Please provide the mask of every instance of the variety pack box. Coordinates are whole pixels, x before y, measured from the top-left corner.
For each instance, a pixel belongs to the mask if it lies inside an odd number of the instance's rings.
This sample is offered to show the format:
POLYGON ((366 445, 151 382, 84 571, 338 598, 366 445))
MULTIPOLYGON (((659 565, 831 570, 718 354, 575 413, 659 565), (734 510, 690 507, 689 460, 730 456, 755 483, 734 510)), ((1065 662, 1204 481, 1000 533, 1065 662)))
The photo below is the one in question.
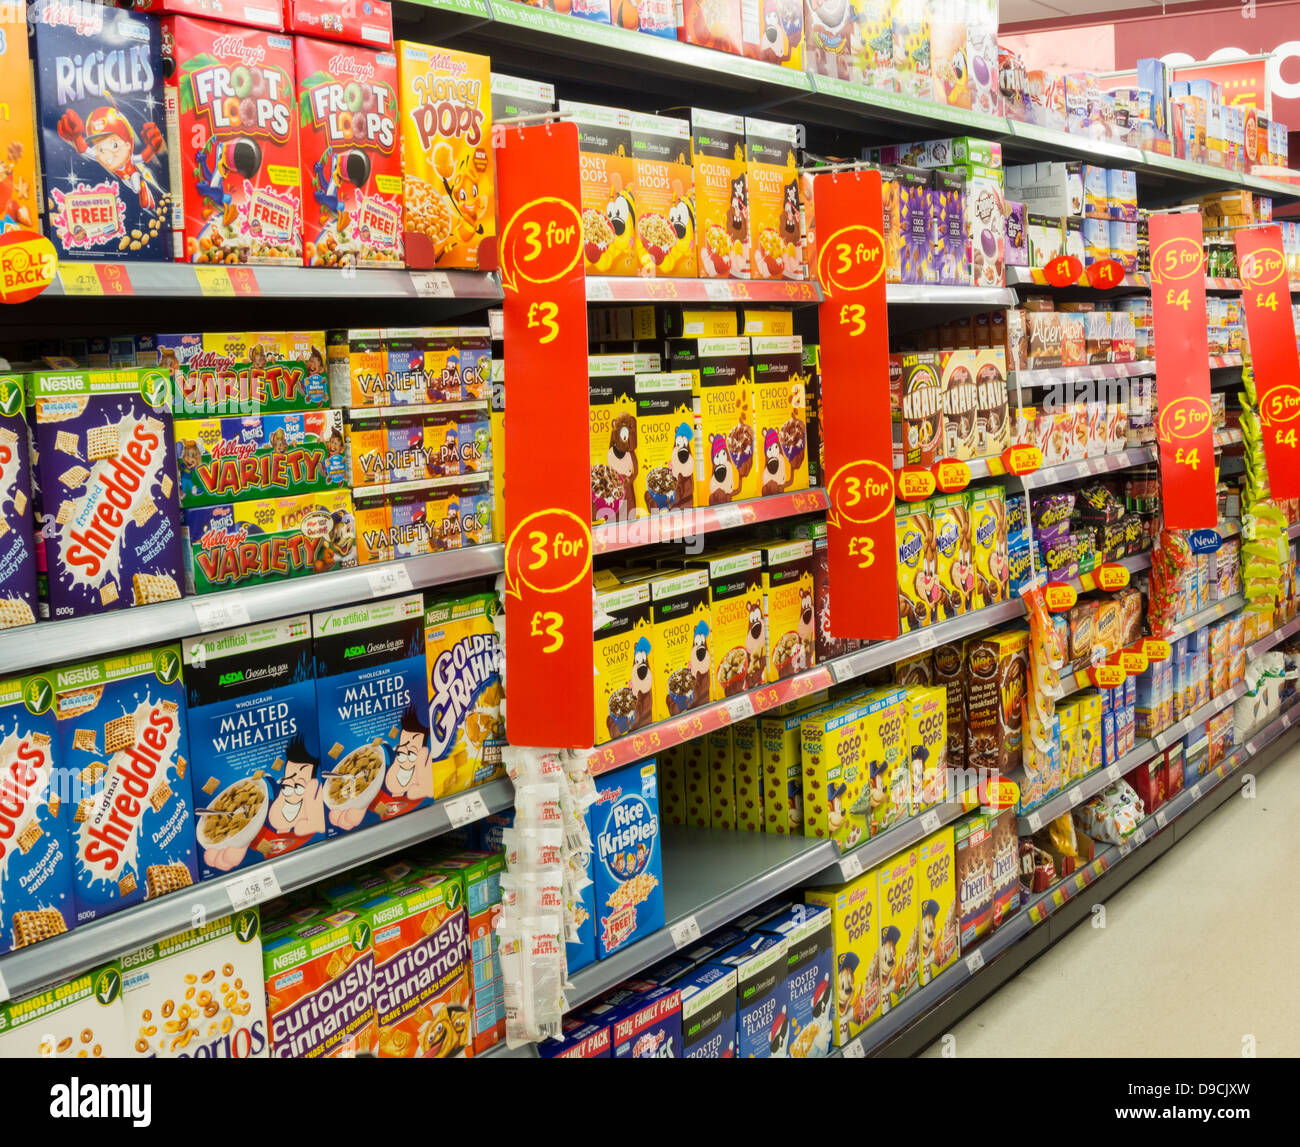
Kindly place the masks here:
POLYGON ((917 876, 919 903, 919 984, 923 986, 956 961, 960 951, 960 926, 955 885, 955 841, 952 827, 948 826, 922 841, 918 847, 917 876))
POLYGON ((183 644, 188 736, 196 764, 196 802, 205 806, 195 829, 204 879, 282 855, 326 837, 324 786, 321 775, 309 615, 205 635, 183 644))
POLYGON ((881 987, 879 969, 880 926, 878 912, 878 870, 872 869, 843 884, 805 891, 805 903, 830 911, 832 920, 835 990, 830 1003, 834 1046, 842 1047, 880 1016, 881 987))
POLYGON ((33 532, 34 506, 29 431, 24 418, 26 402, 24 376, 0 374, 0 629, 29 624, 35 621, 38 607, 37 554, 33 532))
POLYGON ((641 762, 603 775, 597 780, 598 795, 589 812, 594 851, 597 949, 600 959, 664 926, 664 909, 655 762, 641 762))
POLYGON ((832 1042, 831 971, 833 960, 834 934, 832 914, 827 908, 800 903, 760 923, 758 931, 784 939, 786 943, 785 977, 788 1000, 789 1033, 787 1051, 789 1058, 823 1058, 828 1056, 832 1042))
POLYGON ((914 848, 892 858, 879 868, 879 892, 878 896, 880 937, 879 964, 882 1015, 901 1002, 918 984, 920 956, 920 908, 918 862, 919 852, 914 848))
POLYGON ((60 765, 77 774, 76 808, 69 807, 78 924, 191 885, 197 874, 180 649, 173 645, 133 651, 113 658, 58 670, 53 675, 60 765))
POLYGON ((611 1038, 613 1046, 613 1058, 680 1058, 682 1040, 681 1017, 681 991, 674 985, 653 987, 626 1004, 611 1017, 611 1038))
POLYGON ((691 108, 692 156, 696 202, 696 222, 699 278, 748 278, 749 204, 746 174, 745 125, 743 117, 691 108))
POLYGON ((311 621, 324 798, 329 836, 396 817, 423 806, 433 798, 433 774, 424 706, 426 696, 424 607, 419 594, 312 614, 311 621))
POLYGON ((231 264, 301 264, 303 212, 293 42, 287 35, 171 15, 163 19, 163 68, 165 73, 169 156, 177 201, 173 214, 174 257, 179 261, 231 264))
POLYGON ((258 415, 320 409, 330 402, 330 383, 327 375, 326 338, 324 331, 245 331, 160 336, 158 347, 159 365, 170 368, 174 379, 179 375, 174 394, 176 416, 258 415))
POLYGON ((126 1038, 126 1014, 122 1002, 122 975, 119 965, 114 962, 42 991, 0 1005, 0 1059, 64 1058, 69 1059, 123 1058, 129 1054, 130 1042, 126 1038))

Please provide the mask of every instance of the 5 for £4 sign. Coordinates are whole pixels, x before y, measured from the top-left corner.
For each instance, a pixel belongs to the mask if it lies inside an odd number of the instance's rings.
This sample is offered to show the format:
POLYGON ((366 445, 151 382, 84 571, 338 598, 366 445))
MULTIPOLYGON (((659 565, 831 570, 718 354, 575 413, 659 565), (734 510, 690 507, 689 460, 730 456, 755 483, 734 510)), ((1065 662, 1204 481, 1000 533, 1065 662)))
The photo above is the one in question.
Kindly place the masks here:
POLYGON ((577 129, 571 122, 503 130, 496 139, 500 230, 499 252, 504 295, 504 330, 510 398, 505 418, 504 516, 508 676, 511 683, 511 739, 515 744, 545 747, 588 747, 594 734, 592 673, 593 653, 586 308, 577 129))

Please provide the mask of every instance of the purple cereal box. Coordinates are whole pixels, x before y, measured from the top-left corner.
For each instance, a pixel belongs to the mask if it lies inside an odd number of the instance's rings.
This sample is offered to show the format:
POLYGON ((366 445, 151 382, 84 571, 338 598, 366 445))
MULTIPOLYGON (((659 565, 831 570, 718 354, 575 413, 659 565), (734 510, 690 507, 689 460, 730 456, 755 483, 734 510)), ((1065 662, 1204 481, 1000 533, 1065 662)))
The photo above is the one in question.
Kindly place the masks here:
POLYGON ((37 478, 41 490, 49 617, 56 620, 179 598, 183 570, 171 410, 171 379, 164 369, 145 369, 35 373, 32 377, 37 445, 37 478))
POLYGON ((23 376, 0 374, 0 630, 33 623, 37 606, 37 582, 36 555, 33 533, 33 503, 28 432, 25 420, 25 392, 23 376))
POLYGON ((1006 241, 1005 262, 1007 266, 1029 266, 1025 204, 1006 200, 1004 204, 1004 220, 1006 241))
POLYGON ((933 260, 932 280, 945 285, 961 285, 969 282, 969 269, 965 247, 965 178, 961 172, 933 171, 931 175, 930 205, 931 213, 930 227, 934 253, 933 260))
POLYGON ((930 214, 931 200, 929 184, 929 172, 919 169, 898 168, 896 176, 899 187, 899 207, 903 245, 901 253, 901 283, 914 284, 936 281, 932 261, 932 244, 930 230, 930 214))

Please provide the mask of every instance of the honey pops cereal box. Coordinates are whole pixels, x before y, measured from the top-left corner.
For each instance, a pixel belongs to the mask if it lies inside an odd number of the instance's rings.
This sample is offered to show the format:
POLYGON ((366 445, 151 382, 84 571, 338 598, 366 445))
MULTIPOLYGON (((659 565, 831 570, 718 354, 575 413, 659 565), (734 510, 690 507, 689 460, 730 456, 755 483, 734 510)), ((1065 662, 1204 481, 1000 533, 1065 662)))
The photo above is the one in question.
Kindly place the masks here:
POLYGON ((122 975, 118 963, 113 962, 42 991, 0 1004, 0 1059, 64 1058, 69 1059, 122 1058, 128 1054, 129 1044, 125 1037, 126 1014, 122 1001, 122 975))
POLYGON ((0 0, 0 25, 12 31, 0 40, 0 104, 8 109, 0 135, 0 234, 15 228, 37 230, 40 211, 40 191, 37 175, 37 157, 34 132, 35 122, 27 35, 22 34, 24 8, 20 0, 0 0))
POLYGON ((268 1058, 269 1050, 258 911, 250 908, 213 920, 123 955, 120 960, 128 1058, 191 1058, 224 1059, 268 1058))
POLYGON ((38 607, 37 560, 33 531, 34 505, 29 431, 24 416, 26 403, 24 378, 20 375, 0 374, 0 629, 29 624, 35 621, 38 607))
POLYGON ((198 263, 301 265, 303 211, 292 39, 282 34, 169 15, 162 22, 168 145, 176 203, 172 219, 176 260, 198 263))
POLYGON ((597 953, 600 959, 664 926, 663 880, 655 764, 651 761, 640 762, 605 774, 597 779, 597 797, 589 812, 594 855, 597 953))
POLYGON ((919 886, 920 946, 919 985, 923 986, 957 960, 960 950, 960 929, 955 886, 955 846, 953 826, 947 826, 921 842, 918 848, 917 878, 919 886))
POLYGON ((843 1047, 879 1016, 881 997, 879 967, 878 875, 876 869, 870 869, 844 884, 805 890, 804 899, 807 904, 830 911, 833 933, 833 968, 835 982, 830 1003, 830 1016, 834 1046, 843 1047))
POLYGON ((918 850, 913 848, 892 858, 880 867, 878 896, 880 935, 879 964, 882 1015, 901 1002, 917 986, 920 958, 920 939, 918 850))

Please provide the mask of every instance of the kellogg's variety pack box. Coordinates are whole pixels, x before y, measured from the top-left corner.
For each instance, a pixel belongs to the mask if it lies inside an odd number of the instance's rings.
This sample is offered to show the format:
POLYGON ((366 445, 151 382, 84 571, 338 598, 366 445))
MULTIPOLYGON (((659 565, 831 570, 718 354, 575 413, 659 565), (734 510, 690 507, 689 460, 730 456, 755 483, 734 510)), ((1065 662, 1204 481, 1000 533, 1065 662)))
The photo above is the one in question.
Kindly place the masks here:
POLYGON ((178 16, 162 18, 163 66, 166 77, 167 144, 177 201, 172 216, 174 257, 179 261, 231 264, 301 264, 303 210, 292 38, 278 33, 178 16))
POLYGON ((159 364, 171 367, 174 378, 179 374, 174 396, 176 416, 247 416, 320 409, 328 405, 330 399, 324 331, 247 331, 239 332, 159 336, 159 364))
POLYGON ((28 429, 24 416, 26 403, 24 378, 20 375, 0 374, 0 629, 34 623, 38 606, 37 581, 37 559, 33 529, 34 507, 28 429))
POLYGON ((119 963, 113 962, 39 992, 0 1005, 0 1059, 56 1058, 77 1059, 121 1058, 128 1054, 129 1044, 125 1037, 126 1013, 122 1003, 122 977, 119 963))
POLYGON ((598 795, 588 812, 594 851, 597 951, 600 959, 664 926, 664 913, 656 773, 654 761, 644 761, 604 774, 597 781, 598 795))
POLYGON ((128 11, 71 0, 36 0, 28 5, 28 26, 33 60, 42 181, 45 194, 44 229, 61 258, 170 261, 168 216, 172 208, 172 179, 164 136, 161 44, 158 21, 128 11))

